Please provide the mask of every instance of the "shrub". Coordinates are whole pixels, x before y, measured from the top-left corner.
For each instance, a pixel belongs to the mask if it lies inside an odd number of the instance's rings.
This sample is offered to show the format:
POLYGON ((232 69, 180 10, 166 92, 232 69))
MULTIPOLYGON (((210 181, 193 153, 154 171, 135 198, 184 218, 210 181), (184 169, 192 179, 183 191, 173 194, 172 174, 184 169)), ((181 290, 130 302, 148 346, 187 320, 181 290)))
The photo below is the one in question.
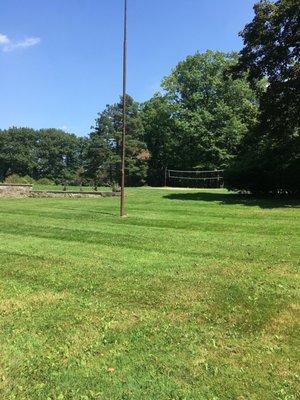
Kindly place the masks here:
POLYGON ((112 182, 111 187, 112 191, 115 192, 119 192, 121 190, 119 184, 116 182, 112 182))
POLYGON ((5 178, 5 183, 20 184, 31 184, 35 183, 35 180, 31 177, 27 175, 25 176, 20 176, 17 174, 13 174, 5 178))
POLYGON ((53 185, 54 183, 53 181, 47 178, 41 178, 36 181, 38 184, 45 185, 53 185))
POLYGON ((229 190, 246 191, 256 194, 274 194, 272 195, 283 194, 298 195, 300 192, 300 166, 299 157, 297 154, 297 148, 292 148, 292 146, 281 146, 277 148, 253 150, 243 154, 238 157, 225 172, 225 185, 229 190))

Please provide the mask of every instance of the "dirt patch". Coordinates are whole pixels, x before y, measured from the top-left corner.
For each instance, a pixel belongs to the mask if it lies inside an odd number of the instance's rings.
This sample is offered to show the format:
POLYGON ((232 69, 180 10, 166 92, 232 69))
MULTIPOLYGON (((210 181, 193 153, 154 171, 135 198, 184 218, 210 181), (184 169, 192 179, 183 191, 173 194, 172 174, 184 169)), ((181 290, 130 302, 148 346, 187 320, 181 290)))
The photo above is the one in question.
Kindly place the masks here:
POLYGON ((283 335, 285 331, 290 329, 291 327, 295 326, 299 323, 300 315, 300 306, 296 304, 291 304, 288 308, 280 313, 274 318, 270 321, 269 325, 265 328, 265 334, 266 336, 283 335))
POLYGON ((65 292, 58 293, 47 291, 43 292, 40 292, 29 295, 25 297, 19 298, 15 298, 5 299, 0 302, 0 314, 8 314, 18 310, 26 308, 31 307, 36 304, 46 303, 50 303, 65 299, 69 295, 65 292))

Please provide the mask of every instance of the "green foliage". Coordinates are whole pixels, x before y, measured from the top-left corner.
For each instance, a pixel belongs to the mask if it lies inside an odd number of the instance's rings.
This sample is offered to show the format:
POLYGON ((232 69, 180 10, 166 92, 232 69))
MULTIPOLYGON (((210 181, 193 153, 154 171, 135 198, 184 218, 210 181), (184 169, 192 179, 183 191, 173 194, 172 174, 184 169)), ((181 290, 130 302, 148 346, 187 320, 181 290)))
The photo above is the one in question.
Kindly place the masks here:
POLYGON ((7 183, 26 184, 48 185, 53 185, 54 183, 53 181, 47 178, 41 178, 36 180, 29 176, 30 175, 21 176, 17 174, 13 174, 6 177, 4 182, 7 183))
POLYGON ((85 172, 84 166, 82 164, 77 170, 75 175, 74 182, 77 185, 82 186, 87 183, 87 180, 85 176, 86 173, 85 172))
POLYGON ((35 180, 29 176, 28 175, 24 176, 20 176, 17 174, 13 174, 6 177, 4 182, 6 183, 21 184, 31 184, 35 183, 35 180))
POLYGON ((59 182, 72 179, 75 175, 76 171, 82 161, 81 157, 83 144, 82 139, 78 138, 74 135, 55 129, 45 129, 35 130, 27 128, 12 128, 0 131, 0 179, 5 179, 6 175, 17 174, 22 176, 28 175, 35 179, 45 178, 59 182))
POLYGON ((118 183, 114 182, 112 182, 111 185, 111 190, 114 192, 118 192, 120 191, 120 187, 118 183))
POLYGON ((157 93, 153 98, 143 104, 142 115, 145 132, 145 140, 151 156, 148 162, 148 170, 147 183, 151 185, 164 185, 164 172, 166 167, 177 166, 181 155, 176 154, 176 148, 178 148, 178 142, 175 134, 176 132, 176 124, 173 115, 173 105, 168 101, 167 97, 157 93))
POLYGON ((0 400, 124 400, 213 400, 297 400, 299 389, 299 275, 297 271, 299 260, 300 211, 296 201, 271 199, 263 200, 219 190, 171 190, 136 188, 127 190, 127 219, 118 218, 118 198, 84 199, 0 199, 0 331, 1 363, 0 400))
MULTIPOLYGON (((92 178, 96 185, 108 182, 119 181, 120 169, 121 140, 122 136, 122 97, 119 103, 112 105, 107 105, 106 109, 99 115, 90 137, 86 152, 86 165, 87 177, 92 178)), ((139 104, 127 95, 126 132, 126 184, 133 186, 145 184, 147 173, 147 163, 149 156, 146 144, 144 140, 144 131, 141 117, 139 104)))
POLYGON ((247 147, 241 152, 239 156, 225 172, 225 179, 226 187, 233 190, 249 191, 255 194, 262 194, 266 193, 275 195, 278 194, 286 194, 297 195, 300 191, 300 182, 299 184, 300 169, 299 148, 293 146, 289 143, 279 145, 275 145, 271 142, 265 140, 264 143, 257 142, 258 149, 255 146, 247 147))
POLYGON ((225 78, 224 73, 229 67, 236 64, 238 56, 234 53, 227 54, 219 52, 208 51, 202 54, 197 53, 193 56, 189 56, 175 67, 170 75, 163 80, 164 96, 156 96, 144 105, 144 121, 148 146, 151 153, 150 168, 150 180, 155 181, 155 175, 159 174, 160 184, 164 167, 190 170, 195 168, 206 169, 225 168, 236 154, 241 140, 252 126, 256 123, 258 112, 258 105, 255 94, 243 76, 237 80, 225 78))
POLYGON ((41 178, 37 180, 36 179, 36 183, 40 185, 52 185, 54 182, 51 180, 47 178, 41 178))
POLYGON ((300 22, 300 8, 298 0, 282 0, 274 2, 262 1, 255 5, 255 16, 252 22, 247 25, 241 34, 244 40, 245 46, 240 53, 239 62, 231 71, 235 77, 239 77, 241 73, 248 72, 248 80, 255 89, 262 78, 267 82, 265 91, 260 92, 260 115, 258 127, 250 131, 243 142, 237 160, 232 165, 227 174, 227 184, 229 188, 249 190, 253 192, 288 193, 300 193, 300 187, 299 175, 300 169, 300 52, 299 48, 300 34, 299 28, 300 22))
POLYGON ((38 146, 39 163, 37 172, 38 176, 44 177, 61 182, 67 181, 73 178, 80 163, 79 153, 80 155, 80 143, 75 135, 69 134, 57 129, 43 129, 39 131, 40 135, 38 146))
POLYGON ((9 175, 13 174, 17 174, 22 176, 27 175, 33 176, 34 172, 37 167, 38 154, 37 145, 37 136, 35 130, 28 128, 19 128, 13 127, 7 130, 0 130, 0 180, 2 180, 9 175))

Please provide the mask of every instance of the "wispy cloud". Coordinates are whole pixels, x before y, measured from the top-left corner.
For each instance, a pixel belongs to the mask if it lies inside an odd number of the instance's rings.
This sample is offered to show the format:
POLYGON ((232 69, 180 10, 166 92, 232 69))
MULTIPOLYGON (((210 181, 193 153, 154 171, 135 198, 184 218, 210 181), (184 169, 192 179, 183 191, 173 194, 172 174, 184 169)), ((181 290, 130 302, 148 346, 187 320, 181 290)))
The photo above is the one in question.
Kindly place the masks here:
POLYGON ((68 126, 67 125, 63 125, 58 128, 58 129, 62 130, 66 132, 69 132, 70 131, 68 126))
POLYGON ((0 33, 0 45, 6 45, 10 42, 9 38, 5 35, 0 33))
POLYGON ((3 34, 0 33, 0 49, 4 52, 9 52, 13 51, 17 49, 25 49, 36 45, 40 43, 41 39, 37 37, 33 37, 25 38, 24 40, 18 41, 11 40, 7 35, 3 34))

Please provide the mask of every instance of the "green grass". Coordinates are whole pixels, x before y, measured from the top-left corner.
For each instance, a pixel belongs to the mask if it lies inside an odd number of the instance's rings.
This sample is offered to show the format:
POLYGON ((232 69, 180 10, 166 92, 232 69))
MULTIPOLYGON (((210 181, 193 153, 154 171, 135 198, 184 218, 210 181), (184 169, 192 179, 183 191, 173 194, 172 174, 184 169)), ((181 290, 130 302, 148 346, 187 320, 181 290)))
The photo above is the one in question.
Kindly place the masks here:
POLYGON ((0 269, 1 273, 0 334, 0 398, 5 400, 90 399, 119 400, 123 399, 146 400, 184 399, 295 400, 298 395, 300 374, 296 364, 299 359, 299 276, 297 272, 299 257, 300 210, 296 201, 280 200, 257 200, 218 190, 211 191, 171 190, 143 188, 127 190, 127 219, 118 219, 118 198, 58 199, 33 198, 23 199, 0 199, 0 269))

